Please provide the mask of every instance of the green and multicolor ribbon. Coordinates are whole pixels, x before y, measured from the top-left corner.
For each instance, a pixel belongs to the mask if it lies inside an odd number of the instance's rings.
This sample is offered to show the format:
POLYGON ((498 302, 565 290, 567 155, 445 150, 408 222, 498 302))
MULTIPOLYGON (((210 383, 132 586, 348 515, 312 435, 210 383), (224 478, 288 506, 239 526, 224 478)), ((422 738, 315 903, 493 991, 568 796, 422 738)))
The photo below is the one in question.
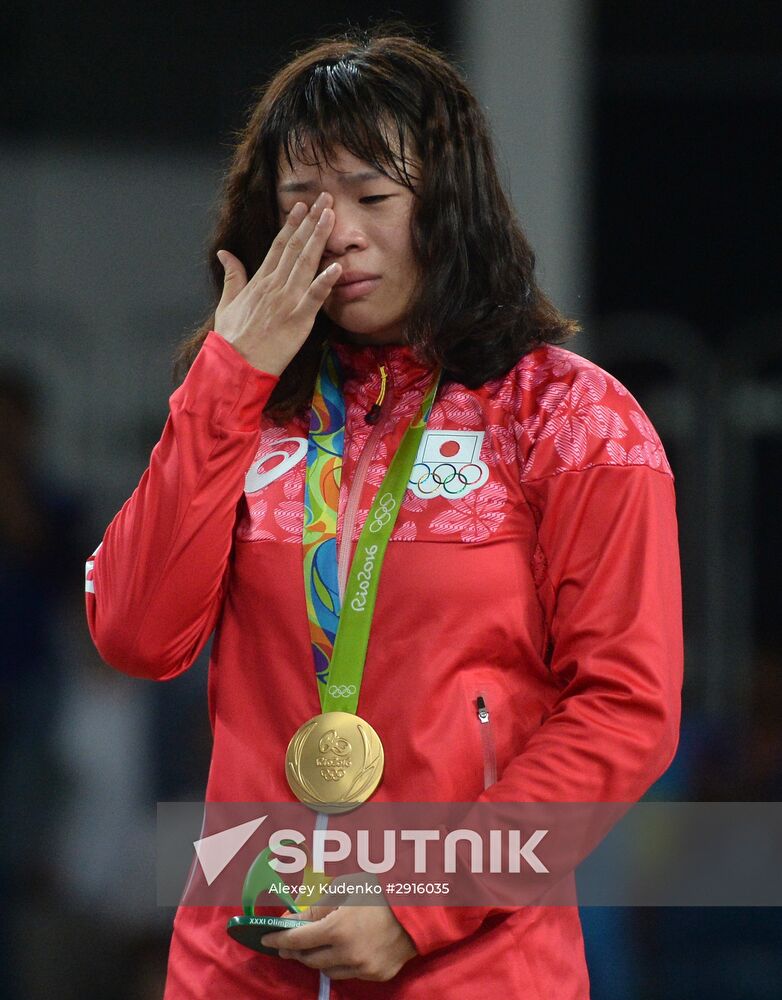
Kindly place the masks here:
POLYGON ((341 390, 342 376, 337 355, 326 349, 316 383, 311 409, 307 456, 303 534, 305 591, 316 676, 320 686, 326 682, 340 614, 336 543, 338 509, 344 446, 345 406, 341 390))
MULTIPOLYGON (((339 599, 336 536, 345 424, 345 409, 341 388, 342 373, 332 349, 326 348, 316 384, 311 411, 305 492, 304 551, 305 592, 314 660, 322 711, 356 712, 382 563, 398 515, 439 384, 439 373, 433 380, 417 414, 406 431, 373 502, 364 525, 352 560, 345 593, 345 608, 341 608, 339 599)), ((351 539, 343 538, 342 544, 351 545, 351 539)))

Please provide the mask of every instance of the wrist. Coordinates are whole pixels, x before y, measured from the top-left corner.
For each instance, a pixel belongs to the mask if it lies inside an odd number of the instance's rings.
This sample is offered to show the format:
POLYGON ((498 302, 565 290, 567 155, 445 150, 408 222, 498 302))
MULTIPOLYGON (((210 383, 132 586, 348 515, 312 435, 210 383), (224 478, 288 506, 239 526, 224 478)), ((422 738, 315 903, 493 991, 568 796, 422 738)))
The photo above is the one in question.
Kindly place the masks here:
POLYGON ((247 351, 237 342, 216 330, 212 332, 222 340, 229 348, 258 373, 278 379, 286 365, 280 361, 269 356, 268 351, 262 355, 255 351, 247 351))

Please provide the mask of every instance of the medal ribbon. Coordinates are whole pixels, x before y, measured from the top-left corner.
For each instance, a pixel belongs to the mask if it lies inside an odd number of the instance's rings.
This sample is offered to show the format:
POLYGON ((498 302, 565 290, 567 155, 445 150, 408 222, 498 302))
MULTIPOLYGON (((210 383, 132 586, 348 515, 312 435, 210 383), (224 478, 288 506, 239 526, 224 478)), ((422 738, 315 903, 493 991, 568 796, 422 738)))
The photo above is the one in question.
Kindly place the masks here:
POLYGON ((315 669, 319 690, 327 681, 330 661, 340 617, 336 540, 338 508, 344 445, 345 408, 341 390, 342 376, 337 355, 326 349, 317 379, 310 416, 305 489, 303 538, 305 591, 315 669))
MULTIPOLYGON (((308 445, 303 543, 306 599, 314 660, 322 712, 340 711, 356 713, 382 564, 437 391, 440 375, 435 377, 425 396, 418 412, 407 429, 376 494, 357 543, 346 586, 344 607, 340 606, 337 576, 336 528, 344 444, 345 408, 341 390, 341 371, 333 351, 325 350, 313 397, 308 445)), ((351 545, 351 539, 343 538, 342 545, 351 545)))

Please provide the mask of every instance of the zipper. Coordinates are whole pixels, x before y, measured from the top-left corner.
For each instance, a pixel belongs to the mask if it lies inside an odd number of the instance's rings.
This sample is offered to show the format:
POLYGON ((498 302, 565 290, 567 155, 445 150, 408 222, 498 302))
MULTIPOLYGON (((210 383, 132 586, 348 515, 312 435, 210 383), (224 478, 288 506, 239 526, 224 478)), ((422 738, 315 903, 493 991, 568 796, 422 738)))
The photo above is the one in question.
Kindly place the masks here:
POLYGON ((388 422, 387 418, 393 405, 393 381, 390 371, 380 364, 381 392, 379 399, 370 410, 368 415, 375 413, 372 429, 359 458, 351 485, 345 510, 340 548, 338 558, 338 583, 341 604, 343 600, 349 572, 354 530, 368 468, 388 422))
POLYGON ((365 416, 365 422, 371 425, 375 424, 379 419, 383 402, 386 394, 387 376, 387 372, 384 365, 379 366, 381 382, 380 391, 377 399, 365 416))
POLYGON ((479 724, 483 754, 484 774, 484 790, 496 782, 497 778, 496 752, 490 714, 485 698, 481 693, 476 696, 476 713, 479 724))

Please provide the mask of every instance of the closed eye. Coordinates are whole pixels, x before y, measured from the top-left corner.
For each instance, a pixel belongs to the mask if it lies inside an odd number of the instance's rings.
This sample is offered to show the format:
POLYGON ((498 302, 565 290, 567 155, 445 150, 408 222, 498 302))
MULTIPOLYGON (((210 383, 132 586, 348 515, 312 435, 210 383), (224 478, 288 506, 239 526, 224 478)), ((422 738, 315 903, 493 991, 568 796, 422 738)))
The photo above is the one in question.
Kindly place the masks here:
POLYGON ((367 196, 360 199, 361 203, 372 203, 384 200, 393 196, 387 195, 377 195, 373 196, 367 196))

